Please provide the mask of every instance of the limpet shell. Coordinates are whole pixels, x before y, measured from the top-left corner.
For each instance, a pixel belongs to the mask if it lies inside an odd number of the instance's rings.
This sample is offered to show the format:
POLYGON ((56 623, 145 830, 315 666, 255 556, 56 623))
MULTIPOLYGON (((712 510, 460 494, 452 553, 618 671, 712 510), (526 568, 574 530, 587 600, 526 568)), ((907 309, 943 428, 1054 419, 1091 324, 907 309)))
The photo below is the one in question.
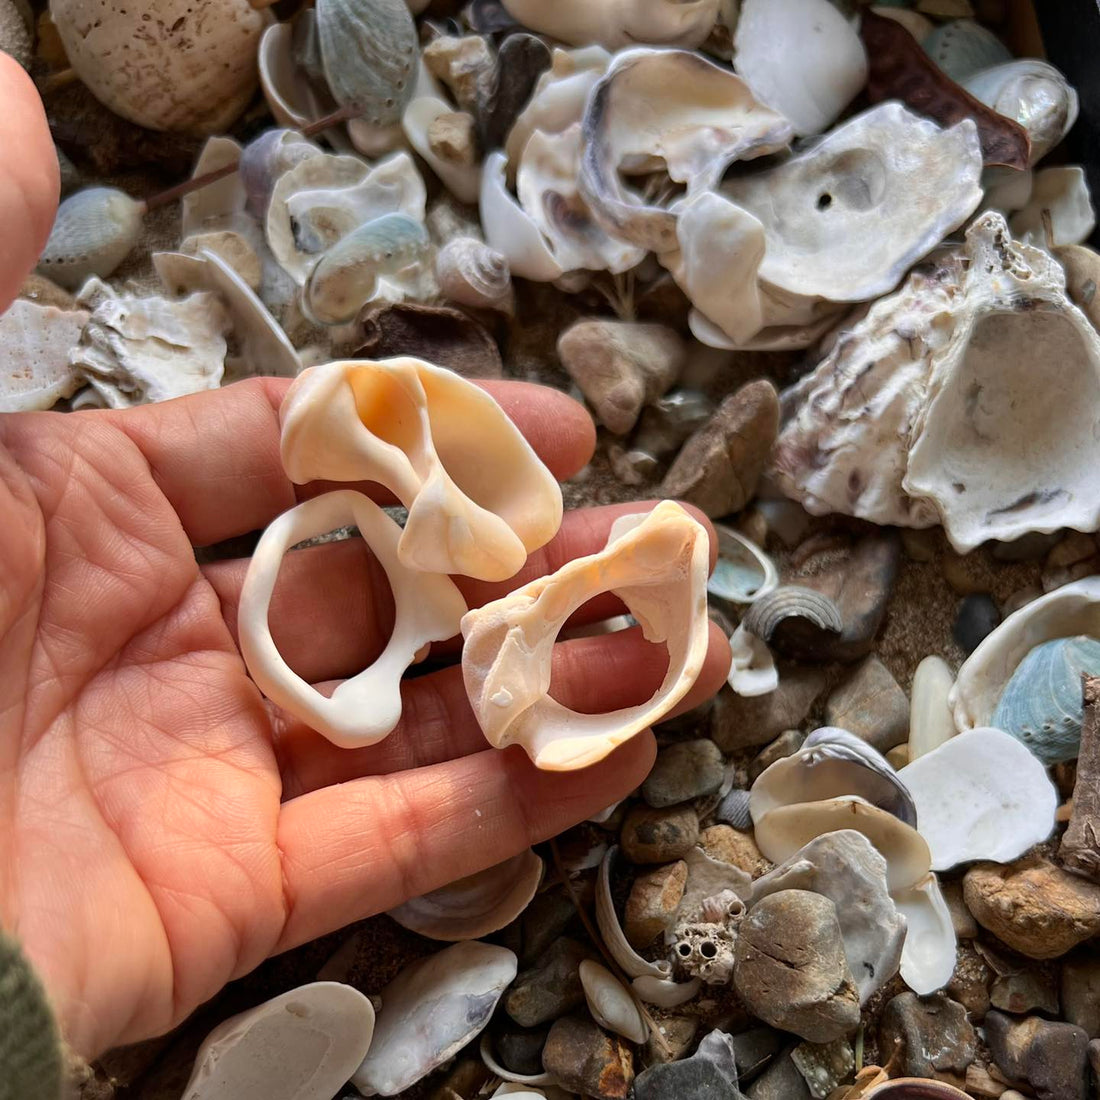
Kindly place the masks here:
POLYGON ((840 612, 833 600, 816 590, 796 585, 782 585, 754 601, 745 616, 743 623, 748 630, 784 653, 798 659, 817 660, 821 641, 839 636, 843 627, 840 612))
POLYGON ((142 227, 145 206, 115 188, 97 187, 76 192, 61 203, 47 242, 39 259, 38 270, 65 288, 75 290, 91 275, 107 277, 118 267, 137 243, 142 227))
POLYGON ((316 0, 317 26, 323 65, 330 91, 339 105, 353 110, 376 126, 386 126, 399 121, 415 90, 418 48, 415 24, 405 0, 316 0))
POLYGON ((778 570, 764 551, 741 533, 725 525, 714 524, 718 539, 718 556, 715 568, 708 582, 707 589, 710 595, 732 603, 744 604, 751 603, 773 591, 779 584, 778 570))
POLYGON ((1088 636, 1081 635, 1044 642, 1031 649, 1016 668, 1004 689, 990 723, 1017 738, 1047 765, 1065 762, 1076 758, 1079 750, 1083 716, 1082 675, 1100 675, 1100 641, 1088 636))

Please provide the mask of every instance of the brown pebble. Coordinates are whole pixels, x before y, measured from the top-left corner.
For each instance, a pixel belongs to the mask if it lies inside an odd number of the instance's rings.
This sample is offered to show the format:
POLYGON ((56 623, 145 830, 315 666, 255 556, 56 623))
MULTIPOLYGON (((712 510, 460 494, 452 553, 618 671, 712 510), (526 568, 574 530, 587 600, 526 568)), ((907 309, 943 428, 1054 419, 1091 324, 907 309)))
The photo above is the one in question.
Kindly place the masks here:
POLYGON ((628 812, 621 834, 621 843, 624 854, 635 863, 664 863, 682 858, 694 847, 699 837, 699 825, 697 813, 689 806, 681 806, 664 809, 655 809, 639 804, 628 812))
POLYGON ((681 860, 641 874, 634 881, 625 907, 623 927, 628 941, 636 950, 644 950, 659 936, 671 927, 685 890, 688 871, 687 864, 681 860))

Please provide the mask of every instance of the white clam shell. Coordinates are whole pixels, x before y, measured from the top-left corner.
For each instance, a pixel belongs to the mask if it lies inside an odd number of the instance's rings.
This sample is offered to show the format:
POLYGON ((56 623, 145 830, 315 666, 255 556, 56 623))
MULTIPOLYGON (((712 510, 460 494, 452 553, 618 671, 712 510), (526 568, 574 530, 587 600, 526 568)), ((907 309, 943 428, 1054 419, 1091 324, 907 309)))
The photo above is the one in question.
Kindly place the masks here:
POLYGON ((370 1050, 351 1080, 363 1096, 394 1096, 448 1060, 485 1028, 503 991, 517 975, 516 954, 505 948, 474 941, 456 944, 405 968, 381 993, 382 1004, 370 1050))
POLYGON ((22 412, 48 409, 59 400, 72 396, 84 381, 69 361, 70 353, 77 343, 90 314, 82 309, 64 310, 17 298, 0 317, 0 412, 22 412))
POLYGON ((350 985, 334 982, 316 982, 293 989, 223 1022, 205 1039, 196 1056, 194 1071, 183 1092, 183 1100, 219 1100, 231 1096, 238 1100, 330 1100, 360 1064, 371 1044, 376 1015, 369 999, 350 985))
POLYGON ((117 189, 97 187, 78 191, 64 200, 59 207, 48 239, 38 262, 38 271, 67 289, 76 289, 90 276, 108 277, 119 266, 136 245, 142 231, 144 206, 117 189))
POLYGON ((607 968, 592 960, 585 960, 580 963, 579 973, 589 1011, 600 1026, 625 1037, 635 1043, 645 1043, 649 1032, 635 999, 630 993, 607 968))
POLYGON ((798 135, 817 134, 828 128, 863 87, 867 78, 867 58, 860 38, 854 27, 829 0, 743 0, 734 38, 734 68, 748 83, 759 99, 789 119, 798 135))
POLYGON ((410 357, 380 361, 350 360, 317 366, 302 373, 288 392, 282 408, 282 461, 289 477, 298 484, 320 479, 342 482, 375 481, 391 490, 410 512, 398 547, 400 559, 410 569, 442 574, 462 574, 484 580, 503 580, 517 573, 530 552, 547 543, 559 529, 562 513, 561 490, 556 480, 501 408, 483 389, 451 372, 410 357), (393 437, 391 427, 400 408, 402 434, 393 437))
POLYGON ((598 553, 571 561, 551 576, 538 578, 510 594, 469 613, 463 618, 463 676, 473 710, 489 742, 497 747, 520 743, 539 768, 558 771, 590 766, 667 713, 686 694, 699 675, 707 648, 708 625, 705 588, 708 565, 708 537, 705 529, 678 504, 664 500, 647 514, 621 517, 613 527, 606 547, 598 553), (547 695, 554 641, 569 615, 595 595, 615 591, 641 625, 646 640, 666 643, 670 659, 661 686, 646 703, 603 714, 585 715, 570 710, 547 695))
POLYGON ((912 886, 894 891, 893 897, 899 911, 905 918, 907 926, 906 938, 902 953, 900 973, 907 985, 920 996, 932 993, 946 985, 953 975, 957 958, 957 942, 951 915, 934 874, 929 873, 912 886))
POLYGON ((706 40, 717 19, 720 0, 602 0, 598 4, 585 0, 564 0, 550 5, 543 0, 504 0, 503 6, 515 20, 532 30, 549 37, 575 45, 597 44, 613 49, 639 42, 695 48, 706 40))
POLYGON ((404 927, 430 938, 447 941, 476 939, 499 930, 522 913, 536 893, 543 874, 543 862, 530 848, 509 860, 458 880, 389 911, 389 916, 404 927))
POLYGON ((502 151, 490 153, 483 164, 479 197, 479 213, 487 243, 505 257, 513 274, 535 281, 550 282, 564 274, 564 270, 532 218, 509 192, 506 180, 506 157, 502 151))
POLYGON ((944 870, 975 859, 1007 863, 1048 838, 1054 827, 1059 796, 1043 765, 1020 741, 998 729, 980 727, 963 732, 900 770, 899 777, 907 786, 916 804, 921 833, 931 849, 933 870, 944 870))
POLYGON ((400 561, 401 528, 365 495, 351 490, 337 490, 308 500, 284 513, 268 526, 254 550, 242 590, 238 616, 241 651, 253 680, 269 699, 343 748, 375 744, 389 734, 401 718, 400 678, 428 643, 453 637, 467 605, 451 578, 441 573, 424 574, 400 561), (271 634, 268 613, 280 565, 286 552, 299 542, 354 524, 385 572, 394 597, 395 625, 391 638, 374 664, 340 684, 328 698, 292 671, 277 649, 271 634))
POLYGON ((909 758, 911 762, 936 749, 955 735, 956 729, 948 699, 954 683, 954 674, 942 658, 932 655, 921 660, 914 673, 911 690, 909 736, 909 758))

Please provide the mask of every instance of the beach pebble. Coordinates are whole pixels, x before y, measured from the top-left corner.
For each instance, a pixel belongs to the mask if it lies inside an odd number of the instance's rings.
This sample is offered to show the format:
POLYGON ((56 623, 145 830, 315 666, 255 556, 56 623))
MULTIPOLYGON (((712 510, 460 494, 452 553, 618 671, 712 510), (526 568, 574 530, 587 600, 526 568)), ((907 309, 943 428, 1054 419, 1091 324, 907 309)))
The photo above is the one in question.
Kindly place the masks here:
POLYGON ((584 1002, 584 994, 579 975, 579 964, 591 955, 591 950, 569 937, 562 937, 554 942, 533 968, 520 973, 505 997, 504 1008, 508 1015, 521 1027, 533 1027, 564 1015, 584 1002))
POLYGON ((652 480, 658 471, 660 464, 656 456, 644 450, 636 448, 627 449, 616 443, 611 443, 607 448, 608 461, 613 474, 622 484, 630 486, 640 486, 652 480))
POLYGON ((743 1081, 751 1080, 758 1075, 768 1066, 784 1047, 786 1039, 780 1032, 768 1027, 753 1027, 734 1036, 732 1040, 739 1077, 743 1081))
POLYGON ((1018 1021, 999 1012, 989 1012, 984 1022, 985 1037, 996 1066, 1012 1081, 1026 1083, 1040 1100, 1085 1100, 1088 1035, 1083 1029, 1067 1023, 1048 1021, 1034 1016, 1018 1021))
POLYGON ((792 1060, 788 1055, 782 1055, 771 1063, 756 1080, 747 1087, 746 1094, 749 1100, 814 1100, 804 1079, 792 1060))
POLYGON ((1026 858, 1007 865, 979 864, 969 870, 964 877, 964 895, 967 906, 979 924, 996 935, 1011 948, 1031 958, 1046 959, 1058 957, 1084 941, 1100 933, 1100 886, 1068 873, 1049 861, 1041 858, 1026 858))
POLYGON ((934 561, 939 547, 939 533, 934 529, 918 529, 906 528, 901 533, 901 540, 904 553, 912 561, 927 563, 934 561))
POLYGON ((752 697, 738 696, 726 687, 722 690, 715 703, 711 736, 724 753, 731 753, 771 742, 785 730, 800 726, 827 683, 827 675, 820 669, 807 665, 778 662, 779 686, 768 694, 752 697))
POLYGON ((1090 1039, 1100 1038, 1100 956, 1079 952, 1064 960, 1061 972, 1061 1010, 1065 1020, 1082 1028, 1088 1033, 1090 1039))
POLYGON ((503 1033, 495 1039, 495 1052, 502 1065, 514 1073, 521 1075, 537 1075, 543 1073, 541 1057, 548 1033, 548 1029, 540 1028, 532 1030, 511 1030, 503 1033))
POLYGON ((635 1100, 683 1100, 706 1097, 736 1097, 738 1093, 738 1076, 733 1043, 730 1036, 720 1031, 712 1031, 703 1038, 697 1051, 692 1056, 676 1062, 652 1065, 640 1074, 635 1081, 635 1100))
POLYGON ((649 452, 659 458, 664 458, 676 452, 691 434, 703 425, 714 414, 714 404, 708 396, 698 390, 681 388, 673 390, 654 401, 642 411, 632 442, 633 446, 649 452))
POLYGON ((779 406, 776 390, 769 381, 761 379, 749 383, 724 399, 712 418, 692 435, 682 447, 661 485, 661 496, 694 504, 710 517, 717 518, 740 510, 751 501, 778 432, 779 406))
POLYGON ((1060 533, 1029 532, 1010 542, 994 542, 992 549, 992 558, 1004 562, 1032 561, 1044 557, 1059 540, 1060 533))
POLYGON ((778 760, 790 756, 800 748, 807 735, 798 729, 790 729, 784 731, 756 755, 750 763, 748 771, 750 780, 754 781, 765 769, 778 760))
POLYGON ((654 809, 638 804, 628 812, 621 834, 622 850, 628 859, 641 864, 664 863, 680 859, 695 846, 699 836, 698 816, 691 807, 684 806, 667 809, 654 809))
POLYGON ((877 657, 870 656, 828 697, 825 710, 826 724, 850 731, 869 743, 881 753, 907 740, 909 729, 909 700, 893 676, 877 657))
POLYGON ((653 808, 665 808, 716 792, 724 779, 724 757, 716 744, 709 737, 670 745, 658 752, 653 768, 641 788, 642 798, 653 808))
POLYGON ((563 1088, 600 1100, 624 1100, 629 1095, 634 1077, 632 1052, 628 1043, 603 1031, 589 1017, 569 1016, 555 1022, 551 1028, 543 1052, 543 1065, 546 1072, 552 1074, 563 1088))
POLYGON ((957 938, 963 940, 972 940, 978 936, 979 928, 977 923, 967 907, 963 897, 962 885, 960 881, 940 882, 941 893, 948 908, 955 933, 957 938))
POLYGON ((941 993, 919 998, 911 991, 896 996, 887 1003, 879 1022, 880 1063, 896 1066, 899 1076, 934 1077, 944 1073, 962 1075, 977 1055, 977 1036, 964 1007, 941 993))
POLYGON ((643 950, 671 927, 685 890, 688 868, 684 861, 680 860, 639 875, 633 882, 625 907, 623 927, 628 941, 636 950, 643 950))
POLYGON ((692 1045, 698 1030, 699 1022, 696 1018, 689 1016, 666 1016, 657 1021, 657 1029, 661 1038, 660 1042, 652 1032, 646 1044, 646 1064, 651 1066, 656 1063, 664 1063, 676 1061, 684 1057, 692 1045))
POLYGON ((992 1007, 1014 1014, 1019 1015, 1034 1011, 1055 1015, 1059 1010, 1059 995, 1054 979, 1047 971, 1034 967, 1023 967, 998 975, 990 988, 990 999, 992 1007))
POLYGON ((960 602, 952 632, 955 640, 967 655, 971 654, 986 636, 992 632, 1001 621, 1001 613, 992 597, 984 593, 977 593, 966 597, 960 602))
POLYGON ((794 1033, 813 1042, 825 1043, 850 1033, 858 1026, 860 1015, 858 991, 849 968, 834 903, 821 895, 801 890, 784 890, 767 896, 751 908, 740 926, 735 952, 734 986, 749 1010, 770 1025, 794 1033))
POLYGON ((790 1058, 803 1078, 814 1100, 826 1100, 846 1080, 850 1079, 855 1068, 855 1059, 852 1045, 847 1038, 840 1038, 827 1043, 802 1042, 791 1051, 790 1058))
POLYGON ((739 868, 754 877, 766 871, 770 866, 769 861, 764 858, 757 846, 751 830, 740 830, 725 824, 717 824, 704 829, 700 835, 700 845, 711 858, 739 868))

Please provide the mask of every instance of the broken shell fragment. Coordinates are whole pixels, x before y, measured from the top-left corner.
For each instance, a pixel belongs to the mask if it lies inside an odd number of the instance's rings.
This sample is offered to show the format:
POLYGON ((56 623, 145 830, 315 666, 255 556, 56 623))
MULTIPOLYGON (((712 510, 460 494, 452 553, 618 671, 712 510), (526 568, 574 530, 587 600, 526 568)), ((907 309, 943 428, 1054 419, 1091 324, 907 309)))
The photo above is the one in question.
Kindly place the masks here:
POLYGON ((753 697, 770 693, 779 686, 779 674, 767 645, 760 639, 746 629, 742 622, 730 637, 731 664, 727 679, 732 691, 744 697, 753 697))
POLYGON ((514 293, 507 258, 487 244, 470 237, 461 237, 448 242, 436 256, 436 276, 441 292, 447 299, 470 308, 489 309, 511 315, 514 308, 514 293))
POLYGON ((400 720, 402 708, 400 686, 401 676, 432 641, 442 641, 454 635, 467 605, 451 578, 440 572, 424 573, 403 563, 398 552, 403 530, 367 496, 351 490, 337 490, 301 503, 272 521, 261 537, 251 559, 242 590, 238 616, 241 651, 253 680, 268 698, 342 748, 374 744, 388 735, 400 720), (298 542, 354 524, 385 572, 394 597, 394 632, 382 653, 367 669, 340 683, 328 698, 291 670, 275 645, 267 617, 282 558, 298 542))
POLYGON ((91 274, 105 278, 114 272, 135 246, 141 233, 145 206, 115 188, 95 187, 76 192, 61 203, 48 239, 38 262, 38 271, 65 288, 76 291, 91 274))
POLYGON ((265 29, 260 39, 257 57, 259 77, 265 100, 273 116, 280 126, 295 129, 304 128, 327 114, 309 80, 296 63, 293 46, 294 28, 291 23, 273 23, 265 29))
POLYGON ((456 944, 406 967, 381 992, 382 1007, 378 1015, 373 1041, 365 1059, 352 1077, 352 1082, 363 1096, 393 1096, 412 1085, 452 1057, 486 1027, 501 995, 517 974, 517 958, 511 950, 477 941, 456 944))
POLYGON ((758 274, 766 284, 788 293, 835 302, 862 302, 893 290, 913 263, 927 254, 974 211, 983 197, 980 182, 982 163, 976 127, 967 119, 945 130, 896 103, 887 103, 868 110, 829 132, 814 147, 768 170, 724 181, 720 192, 763 223, 767 246, 758 274))
POLYGON ((237 1100, 327 1100, 337 1093, 364 1058, 371 1043, 376 1016, 370 1000, 350 985, 324 981, 297 987, 221 1023, 206 1037, 197 1054, 192 1075, 183 1091, 183 1100, 215 1100, 232 1095, 237 1100))
POLYGON ((432 939, 454 941, 478 939, 502 928, 521 914, 536 893, 543 874, 543 862, 530 848, 509 860, 458 880, 389 911, 389 916, 404 927, 432 939))
POLYGON ((644 1043, 649 1033, 637 1004, 629 992, 607 968, 592 960, 585 960, 580 963, 579 973, 589 1011, 600 1026, 623 1036, 635 1043, 644 1043))
MULTIPOLYGON (((555 1079, 552 1075, 544 1072, 535 1074, 521 1074, 513 1072, 499 1062, 493 1051, 492 1038, 488 1032, 483 1032, 479 1045, 479 1054, 486 1068, 502 1080, 516 1085, 527 1086, 540 1086, 553 1084, 555 1079)), ((497 1092, 492 1095, 520 1095, 541 1097, 542 1093, 520 1093, 517 1089, 515 1093, 497 1092)))
POLYGON ((607 231, 644 249, 664 253, 677 250, 676 214, 664 204, 648 202, 636 191, 628 187, 623 177, 662 168, 673 183, 685 185, 689 198, 716 185, 727 167, 735 160, 756 158, 785 148, 791 138, 791 126, 781 115, 757 102, 746 83, 731 72, 697 54, 679 50, 634 49, 619 54, 589 96, 583 120, 583 156, 578 184, 593 213, 607 231))
POLYGON ((798 135, 818 134, 828 128, 862 88, 867 78, 867 59, 862 42, 853 26, 829 0, 743 0, 734 38, 734 68, 747 82, 759 100, 789 119, 798 135))
POLYGON ((1014 235, 1027 243, 1046 248, 1078 244, 1088 239, 1096 225, 1096 216, 1084 170, 1079 166, 1060 166, 1043 169, 1035 173, 1033 186, 1027 203, 1012 216, 1010 226, 1014 235))
POLYGON ((651 962, 641 957, 629 943, 616 913, 610 882, 611 869, 619 850, 615 844, 607 848, 601 861, 596 886, 595 911, 599 930, 610 955, 626 975, 633 979, 647 977, 660 981, 670 979, 671 965, 665 960, 651 962))
POLYGON ((342 482, 375 481, 391 490, 410 512, 398 546, 400 559, 407 567, 429 573, 462 574, 484 580, 504 580, 519 571, 529 553, 547 543, 559 529, 562 513, 561 488, 507 415, 483 389, 451 372, 410 357, 381 360, 346 360, 314 367, 302 373, 288 392, 281 410, 283 463, 289 477, 298 484, 320 479, 342 482))
POLYGON ((504 152, 496 151, 487 157, 482 168, 479 202, 479 214, 487 243, 504 256, 514 275, 535 281, 550 282, 564 275, 564 270, 531 217, 509 192, 506 180, 506 158, 504 152))
POLYGON ((51 305, 41 305, 20 297, 0 317, 0 413, 47 410, 59 400, 72 396, 84 381, 80 374, 70 363, 70 352, 77 344, 90 314, 83 310, 63 310, 51 305))
POLYGON ((796 585, 782 585, 761 596, 752 603, 743 620, 746 629, 781 652, 797 659, 818 660, 822 641, 839 637, 843 628, 840 612, 833 600, 816 590, 796 585))
POLYGON ((439 127, 447 117, 455 114, 453 106, 440 97, 432 95, 417 95, 402 114, 401 124, 408 142, 428 164, 459 202, 470 203, 477 201, 480 185, 480 163, 465 157, 452 158, 444 155, 444 148, 437 142, 432 141, 433 127, 439 127))
MULTIPOLYGON (((961 733, 902 769, 897 778, 906 785, 915 805, 921 832, 931 849, 933 870, 944 870, 974 859, 1008 863, 1048 837, 1053 829, 1059 796, 1042 763, 1017 740, 1000 729, 978 728, 961 733)), ((1076 685, 1080 707, 1081 689, 1079 676, 1076 685)))
POLYGON ((559 771, 587 767, 666 714, 687 693, 699 675, 707 648, 706 581, 709 555, 707 531, 678 504, 663 500, 649 514, 624 516, 615 522, 605 548, 599 553, 571 561, 551 576, 538 578, 510 594, 467 614, 463 620, 463 676, 473 710, 489 742, 499 748, 520 743, 538 768, 559 771), (547 694, 554 643, 559 631, 573 611, 603 591, 617 594, 641 626, 645 639, 668 646, 668 667, 661 685, 648 702, 604 714, 586 715, 569 710, 547 694))
POLYGON ((924 50, 944 73, 954 81, 963 82, 972 75, 1010 61, 1012 54, 996 34, 974 19, 960 18, 943 23, 918 38, 924 50))
POLYGON ((734 529, 722 524, 714 524, 718 540, 718 554, 716 566, 707 584, 708 594, 734 604, 749 604, 769 593, 779 586, 779 572, 768 555, 752 541, 734 529))
POLYGON ((509 15, 524 26, 543 35, 578 46, 598 44, 614 50, 638 42, 694 48, 706 41, 717 19, 719 0, 603 0, 595 4, 572 0, 559 4, 548 4, 543 0, 503 0, 503 6, 509 15))

